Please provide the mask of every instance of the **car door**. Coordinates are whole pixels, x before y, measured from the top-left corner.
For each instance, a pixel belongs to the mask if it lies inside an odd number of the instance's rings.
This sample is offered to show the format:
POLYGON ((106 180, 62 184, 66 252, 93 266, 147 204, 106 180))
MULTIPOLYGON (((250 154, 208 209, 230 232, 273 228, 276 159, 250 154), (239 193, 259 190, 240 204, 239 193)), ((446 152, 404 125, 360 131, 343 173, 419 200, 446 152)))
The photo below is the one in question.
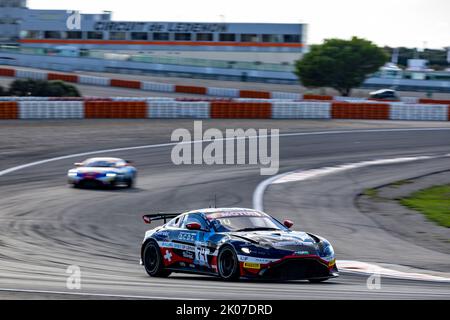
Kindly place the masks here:
POLYGON ((199 214, 194 213, 186 216, 182 224, 182 230, 179 235, 179 239, 187 244, 192 245, 193 252, 193 263, 195 267, 200 271, 211 271, 210 261, 210 257, 211 253, 208 247, 208 239, 210 230, 209 226, 206 220, 199 214), (201 228, 200 230, 191 230, 187 229, 187 225, 192 223, 196 223, 200 224, 201 228))

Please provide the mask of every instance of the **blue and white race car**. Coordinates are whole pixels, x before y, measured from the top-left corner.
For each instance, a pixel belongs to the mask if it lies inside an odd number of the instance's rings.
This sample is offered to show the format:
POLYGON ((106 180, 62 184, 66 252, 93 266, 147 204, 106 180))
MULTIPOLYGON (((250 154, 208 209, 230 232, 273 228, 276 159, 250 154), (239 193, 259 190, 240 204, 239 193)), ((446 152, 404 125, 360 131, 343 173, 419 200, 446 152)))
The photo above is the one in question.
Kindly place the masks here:
POLYGON ((75 163, 76 168, 70 169, 68 172, 68 182, 76 187, 79 186, 94 187, 107 186, 114 187, 124 185, 128 188, 130 188, 134 186, 137 174, 136 168, 132 166, 130 161, 117 158, 101 157, 103 158, 90 158, 81 163, 75 163))
POLYGON ((214 275, 226 280, 236 280, 241 277, 250 278, 294 280, 308 280, 312 282, 320 282, 338 276, 334 250, 330 242, 319 236, 310 233, 289 230, 294 223, 286 219, 283 224, 267 214, 257 210, 241 208, 208 208, 181 213, 165 213, 145 215, 143 218, 146 223, 157 220, 171 220, 164 224, 146 232, 141 249, 141 262, 148 274, 153 277, 167 277, 173 272, 181 272, 214 275))

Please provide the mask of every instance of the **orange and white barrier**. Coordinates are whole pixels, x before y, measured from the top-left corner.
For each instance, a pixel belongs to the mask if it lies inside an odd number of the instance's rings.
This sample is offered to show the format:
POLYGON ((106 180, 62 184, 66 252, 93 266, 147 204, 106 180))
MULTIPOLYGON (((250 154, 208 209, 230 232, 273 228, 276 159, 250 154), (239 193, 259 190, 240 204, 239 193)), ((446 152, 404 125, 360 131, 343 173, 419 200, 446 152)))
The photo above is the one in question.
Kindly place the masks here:
POLYGON ((344 119, 385 120, 445 121, 450 121, 450 105, 438 104, 408 104, 396 102, 389 103, 369 102, 315 101, 299 101, 276 99, 228 99, 196 100, 153 97, 149 98, 141 97, 131 98, 121 97, 107 98, 35 98, 31 97, 15 98, 6 97, 11 100, 0 99, 0 119, 71 119, 94 118, 127 118, 131 119, 158 118, 192 118, 205 119, 210 118, 225 119, 344 119))

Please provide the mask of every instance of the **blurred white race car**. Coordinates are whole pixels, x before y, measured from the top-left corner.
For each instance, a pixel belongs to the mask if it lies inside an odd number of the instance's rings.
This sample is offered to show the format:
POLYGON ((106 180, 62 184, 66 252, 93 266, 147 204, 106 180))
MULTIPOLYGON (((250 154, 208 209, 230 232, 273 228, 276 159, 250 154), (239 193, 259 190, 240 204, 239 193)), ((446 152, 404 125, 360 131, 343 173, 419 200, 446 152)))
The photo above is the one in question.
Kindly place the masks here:
POLYGON ((76 168, 70 169, 68 172, 68 182, 76 187, 78 186, 83 187, 96 187, 107 186, 114 187, 123 185, 129 188, 133 187, 136 179, 137 172, 136 168, 132 166, 130 161, 117 158, 101 157, 103 158, 90 158, 81 163, 75 163, 76 168))

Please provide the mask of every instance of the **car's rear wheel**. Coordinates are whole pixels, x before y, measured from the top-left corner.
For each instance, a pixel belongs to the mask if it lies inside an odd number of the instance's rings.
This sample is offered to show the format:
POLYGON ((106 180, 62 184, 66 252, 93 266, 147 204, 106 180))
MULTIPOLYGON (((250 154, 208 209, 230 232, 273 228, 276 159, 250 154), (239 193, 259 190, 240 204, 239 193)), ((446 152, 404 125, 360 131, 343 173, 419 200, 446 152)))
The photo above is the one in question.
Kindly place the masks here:
POLYGON ((218 258, 218 272, 220 277, 224 280, 233 281, 239 279, 240 275, 239 263, 236 252, 232 246, 226 245, 219 251, 218 258))
POLYGON ((158 245, 155 241, 149 241, 146 245, 144 249, 143 256, 143 262, 145 269, 149 276, 154 277, 165 277, 169 276, 172 272, 165 270, 163 262, 163 257, 162 257, 160 249, 158 245))

